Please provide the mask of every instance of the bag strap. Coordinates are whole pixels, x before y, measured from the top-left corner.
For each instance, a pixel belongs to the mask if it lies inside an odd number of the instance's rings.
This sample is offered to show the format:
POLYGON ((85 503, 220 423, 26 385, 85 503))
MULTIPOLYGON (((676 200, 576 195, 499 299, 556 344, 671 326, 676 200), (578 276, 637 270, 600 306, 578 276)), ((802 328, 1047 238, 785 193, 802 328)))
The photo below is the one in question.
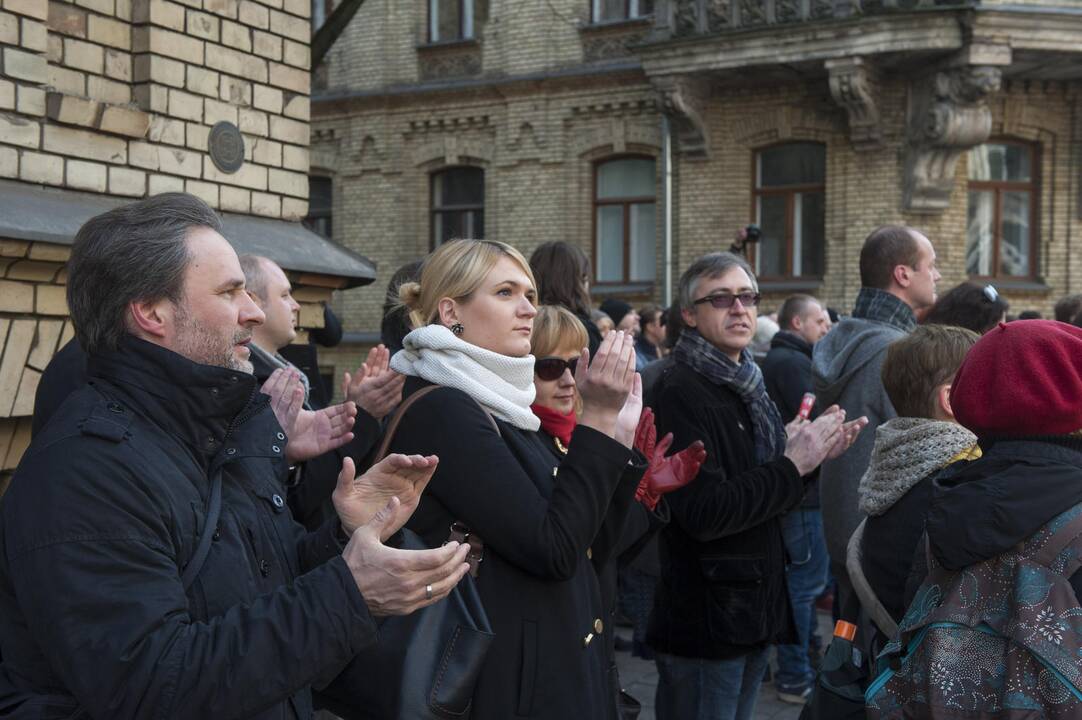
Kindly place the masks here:
POLYGON ((195 552, 184 569, 181 577, 183 588, 187 591, 194 581, 204 564, 209 552, 211 543, 219 522, 222 500, 223 471, 218 467, 212 478, 208 509, 202 532, 198 541, 195 552))
MULTIPOLYGON (((443 386, 437 385, 429 385, 413 393, 402 401, 389 421, 378 449, 374 457, 373 464, 382 460, 388 453, 391 443, 401 421, 410 407, 424 397, 443 386)), ((470 548, 466 558, 470 568, 469 572, 474 579, 478 576, 480 563, 483 561, 484 545, 482 538, 460 522, 452 521, 450 528, 449 541, 469 544, 470 548)), ((476 399, 468 396, 482 410, 497 434, 501 435, 499 427, 490 413, 476 399)))
POLYGON ((847 545, 846 569, 854 590, 859 597, 864 610, 879 629, 889 638, 894 638, 898 630, 898 625, 880 601, 863 572, 862 563, 862 545, 867 517, 857 527, 847 545))

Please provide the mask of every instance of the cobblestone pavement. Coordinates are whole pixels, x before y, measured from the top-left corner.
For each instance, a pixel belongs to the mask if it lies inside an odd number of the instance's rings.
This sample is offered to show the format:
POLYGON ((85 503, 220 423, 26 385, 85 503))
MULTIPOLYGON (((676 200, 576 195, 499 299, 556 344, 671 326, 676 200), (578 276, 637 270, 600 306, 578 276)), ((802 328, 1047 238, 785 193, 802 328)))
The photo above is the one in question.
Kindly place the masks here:
MULTIPOLYGON (((653 708, 657 676, 656 665, 651 661, 645 661, 626 652, 617 652, 617 659, 621 681, 627 691, 643 704, 643 711, 638 720, 655 720, 653 708)), ((797 720, 803 707, 782 702, 777 697, 773 683, 763 683, 753 720, 797 720)), ((828 642, 832 631, 829 615, 819 611, 819 631, 822 638, 828 642)), ((619 635, 630 641, 630 630, 626 628, 618 628, 619 635)))

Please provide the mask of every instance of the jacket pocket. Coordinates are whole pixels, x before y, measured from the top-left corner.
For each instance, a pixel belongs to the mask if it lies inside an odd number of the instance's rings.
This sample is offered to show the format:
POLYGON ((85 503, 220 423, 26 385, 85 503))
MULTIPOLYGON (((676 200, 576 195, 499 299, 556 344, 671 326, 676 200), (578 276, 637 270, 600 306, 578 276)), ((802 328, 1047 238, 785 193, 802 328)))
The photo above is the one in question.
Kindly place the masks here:
POLYGON ((700 568, 707 588, 705 612, 710 639, 714 642, 726 645, 752 645, 766 640, 769 631, 767 619, 768 614, 765 577, 767 563, 764 555, 727 555, 700 557, 700 568))
POLYGON ((522 620, 522 648, 518 700, 516 714, 524 716, 530 716, 532 709, 532 699, 534 694, 537 674, 537 622, 529 620, 522 620))
POLYGON ((25 718, 27 720, 87 720, 89 716, 72 697, 63 695, 40 695, 32 698, 18 707, 11 717, 25 718))

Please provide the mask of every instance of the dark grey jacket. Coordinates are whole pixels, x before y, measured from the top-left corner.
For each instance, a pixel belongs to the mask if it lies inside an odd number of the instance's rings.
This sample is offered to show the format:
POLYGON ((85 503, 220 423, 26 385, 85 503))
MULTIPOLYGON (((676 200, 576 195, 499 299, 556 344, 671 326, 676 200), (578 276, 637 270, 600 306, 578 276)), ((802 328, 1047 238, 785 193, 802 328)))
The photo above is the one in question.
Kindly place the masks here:
POLYGON ((292 519, 283 498, 285 437, 251 375, 197 364, 150 343, 126 337, 119 351, 90 357, 90 384, 70 395, 30 445, 0 506, 0 716, 24 718, 309 718, 312 713, 309 687, 329 679, 375 637, 376 627, 342 557, 334 523, 308 536, 292 519), (186 592, 180 579, 204 528, 211 477, 220 472, 223 478, 222 509, 208 557, 194 583, 186 592))

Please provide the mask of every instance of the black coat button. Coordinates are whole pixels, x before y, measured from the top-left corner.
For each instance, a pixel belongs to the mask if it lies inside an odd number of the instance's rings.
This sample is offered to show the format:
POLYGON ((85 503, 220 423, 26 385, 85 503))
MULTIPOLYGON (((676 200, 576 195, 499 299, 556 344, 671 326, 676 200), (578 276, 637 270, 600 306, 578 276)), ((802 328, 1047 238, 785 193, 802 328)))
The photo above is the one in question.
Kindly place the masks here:
POLYGON ((281 510, 285 507, 285 502, 282 497, 278 494, 274 494, 272 497, 272 502, 277 510, 281 510))
POLYGON ((265 578, 269 576, 270 572, 270 563, 266 560, 261 560, 260 563, 259 568, 261 575, 265 578))

